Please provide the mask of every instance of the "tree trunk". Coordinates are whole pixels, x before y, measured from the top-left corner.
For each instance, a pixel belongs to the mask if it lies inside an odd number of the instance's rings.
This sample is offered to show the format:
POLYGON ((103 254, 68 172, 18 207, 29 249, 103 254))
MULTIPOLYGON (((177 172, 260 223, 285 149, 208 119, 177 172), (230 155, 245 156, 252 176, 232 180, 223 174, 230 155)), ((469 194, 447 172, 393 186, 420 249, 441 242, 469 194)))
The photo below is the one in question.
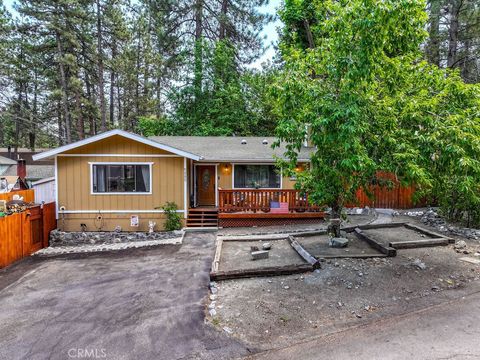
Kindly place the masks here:
POLYGON ((63 124, 64 122, 62 118, 62 103, 63 102, 59 101, 57 103, 56 109, 58 121, 58 142, 59 146, 65 145, 64 144, 64 128, 63 124))
POLYGON ((227 31, 226 30, 228 18, 227 16, 228 12, 228 1, 230 0, 222 0, 221 9, 220 19, 219 36, 219 40, 222 40, 226 38, 226 35, 227 31))
POLYGON ((430 0, 429 26, 429 38, 427 46, 427 57, 430 63, 440 66, 440 28, 441 6, 441 0, 430 0))
POLYGON ((92 111, 91 107, 95 104, 95 100, 93 99, 91 85, 90 79, 88 73, 88 71, 85 71, 85 77, 86 95, 88 99, 90 105, 89 106, 88 116, 89 128, 89 135, 92 136, 96 134, 95 121, 95 119, 92 113, 92 111))
POLYGON ((118 122, 119 126, 124 125, 122 124, 123 118, 122 100, 121 97, 120 85, 118 79, 117 77, 117 104, 118 110, 117 108, 118 114, 118 122))
POLYGON ((38 76, 37 71, 35 71, 34 76, 34 83, 33 96, 32 115, 31 117, 32 121, 31 128, 29 134, 29 142, 30 148, 33 152, 35 150, 36 136, 36 124, 38 120, 38 76))
POLYGON ((100 0, 96 0, 97 14, 97 41, 98 63, 98 83, 100 102, 101 127, 102 131, 107 131, 106 113, 106 109, 104 89, 104 75, 103 52, 103 43, 102 20, 102 16, 101 11, 100 0))
POLYGON ((85 135, 85 128, 82 105, 81 104, 81 96, 80 91, 77 87, 75 90, 75 107, 77 115, 76 123, 77 127, 77 131, 79 140, 80 140, 84 139, 85 135))
POLYGON ((335 202, 335 203, 331 205, 331 214, 330 223, 328 226, 327 232, 333 237, 341 237, 340 229, 341 227, 341 216, 342 206, 337 202, 335 202))
POLYGON ((57 54, 58 58, 58 63, 60 75, 60 82, 62 90, 62 106, 65 129, 65 140, 67 144, 71 143, 71 120, 69 111, 68 106, 68 94, 66 75, 65 68, 63 62, 64 50, 63 52, 62 40, 58 31, 56 31, 57 54))
POLYGON ((110 72, 110 86, 109 107, 109 120, 110 124, 114 124, 114 110, 115 104, 114 100, 115 82, 116 75, 113 64, 116 57, 116 52, 117 52, 115 39, 113 39, 112 48, 112 68, 110 72))
POLYGON ((447 67, 451 68, 455 65, 457 54, 458 43, 459 21, 458 17, 461 5, 458 0, 452 0, 450 10, 450 21, 448 34, 449 34, 448 50, 447 61, 447 67))
POLYGON ((195 97, 198 98, 201 94, 202 89, 203 69, 203 46, 202 42, 203 32, 203 0, 196 0, 195 7, 195 38, 194 61, 194 85, 195 97))
POLYGON ((310 25, 307 19, 304 19, 303 21, 304 27, 306 34, 307 41, 308 43, 308 47, 312 50, 315 46, 312 32, 311 31, 310 25))

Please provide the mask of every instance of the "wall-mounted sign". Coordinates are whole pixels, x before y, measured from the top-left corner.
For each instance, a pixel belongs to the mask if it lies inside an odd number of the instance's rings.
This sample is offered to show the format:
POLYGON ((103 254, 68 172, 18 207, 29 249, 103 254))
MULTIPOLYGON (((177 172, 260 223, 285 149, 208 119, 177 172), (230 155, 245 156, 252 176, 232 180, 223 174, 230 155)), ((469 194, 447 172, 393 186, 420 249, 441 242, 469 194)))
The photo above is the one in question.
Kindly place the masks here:
POLYGON ((138 215, 131 215, 130 219, 131 221, 131 222, 130 226, 133 227, 138 227, 139 225, 139 219, 138 215))

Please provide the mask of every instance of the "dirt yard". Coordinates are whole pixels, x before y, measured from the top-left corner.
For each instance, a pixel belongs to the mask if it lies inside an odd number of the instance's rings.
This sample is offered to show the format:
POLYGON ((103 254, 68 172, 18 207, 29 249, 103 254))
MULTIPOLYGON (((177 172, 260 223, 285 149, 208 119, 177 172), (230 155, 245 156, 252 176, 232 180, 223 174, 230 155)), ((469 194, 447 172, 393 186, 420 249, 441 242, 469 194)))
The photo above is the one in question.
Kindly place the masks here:
MULTIPOLYGON (((300 275, 222 281, 217 283, 218 292, 215 296, 217 314, 213 322, 220 330, 227 328, 231 335, 258 349, 268 349, 286 346, 310 338, 327 334, 377 319, 403 314, 458 298, 480 289, 480 266, 459 260, 462 256, 479 259, 480 243, 466 240, 469 254, 455 252, 454 245, 417 249, 399 250, 397 256, 392 258, 346 259, 328 259, 322 263, 322 269, 300 275)), ((401 222, 406 219, 394 219, 401 222)), ((415 222, 411 218, 407 218, 411 222, 415 222)))
POLYGON ((407 241, 412 241, 425 240, 431 238, 431 236, 425 235, 419 232, 402 226, 403 227, 396 227, 384 229, 373 229, 363 230, 363 233, 372 238, 378 241, 384 243, 387 247, 390 242, 407 241))
POLYGON ((261 267, 297 265, 305 264, 305 262, 291 246, 287 239, 283 240, 263 241, 224 241, 222 248, 222 255, 219 267, 220 271, 254 269, 261 267), (251 246, 255 246, 262 250, 262 244, 269 242, 272 246, 269 252, 269 259, 252 260, 250 252, 251 246))
POLYGON ((301 244, 303 248, 316 258, 346 257, 353 256, 363 257, 376 256, 385 256, 381 253, 373 248, 365 241, 360 239, 353 233, 350 233, 345 236, 349 239, 348 247, 344 248, 333 248, 329 246, 329 241, 330 237, 327 235, 322 235, 303 237, 294 237, 301 244))

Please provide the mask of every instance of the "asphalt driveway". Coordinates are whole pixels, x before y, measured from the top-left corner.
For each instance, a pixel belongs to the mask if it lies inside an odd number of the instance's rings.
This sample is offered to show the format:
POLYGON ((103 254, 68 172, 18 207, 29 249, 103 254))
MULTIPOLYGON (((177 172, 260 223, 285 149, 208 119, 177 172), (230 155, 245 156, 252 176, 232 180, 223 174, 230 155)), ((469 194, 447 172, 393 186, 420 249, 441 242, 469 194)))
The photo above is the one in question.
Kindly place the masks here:
POLYGON ((67 359, 71 358, 138 359, 230 358, 248 354, 248 350, 242 345, 204 322, 205 299, 208 294, 209 272, 214 251, 214 234, 196 233, 186 235, 183 245, 167 245, 149 249, 139 249, 116 252, 42 259, 31 258, 0 272, 0 359, 67 359))

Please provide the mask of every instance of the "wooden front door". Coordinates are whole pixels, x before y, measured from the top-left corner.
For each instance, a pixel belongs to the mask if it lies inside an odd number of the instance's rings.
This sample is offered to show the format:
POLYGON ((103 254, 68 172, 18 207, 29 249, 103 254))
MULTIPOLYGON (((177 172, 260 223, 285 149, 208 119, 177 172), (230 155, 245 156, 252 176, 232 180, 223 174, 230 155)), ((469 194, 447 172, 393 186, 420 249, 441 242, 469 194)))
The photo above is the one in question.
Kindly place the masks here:
POLYGON ((197 167, 196 175, 197 179, 197 186, 198 206, 215 206, 216 179, 215 178, 215 166, 209 165, 202 165, 197 167))

